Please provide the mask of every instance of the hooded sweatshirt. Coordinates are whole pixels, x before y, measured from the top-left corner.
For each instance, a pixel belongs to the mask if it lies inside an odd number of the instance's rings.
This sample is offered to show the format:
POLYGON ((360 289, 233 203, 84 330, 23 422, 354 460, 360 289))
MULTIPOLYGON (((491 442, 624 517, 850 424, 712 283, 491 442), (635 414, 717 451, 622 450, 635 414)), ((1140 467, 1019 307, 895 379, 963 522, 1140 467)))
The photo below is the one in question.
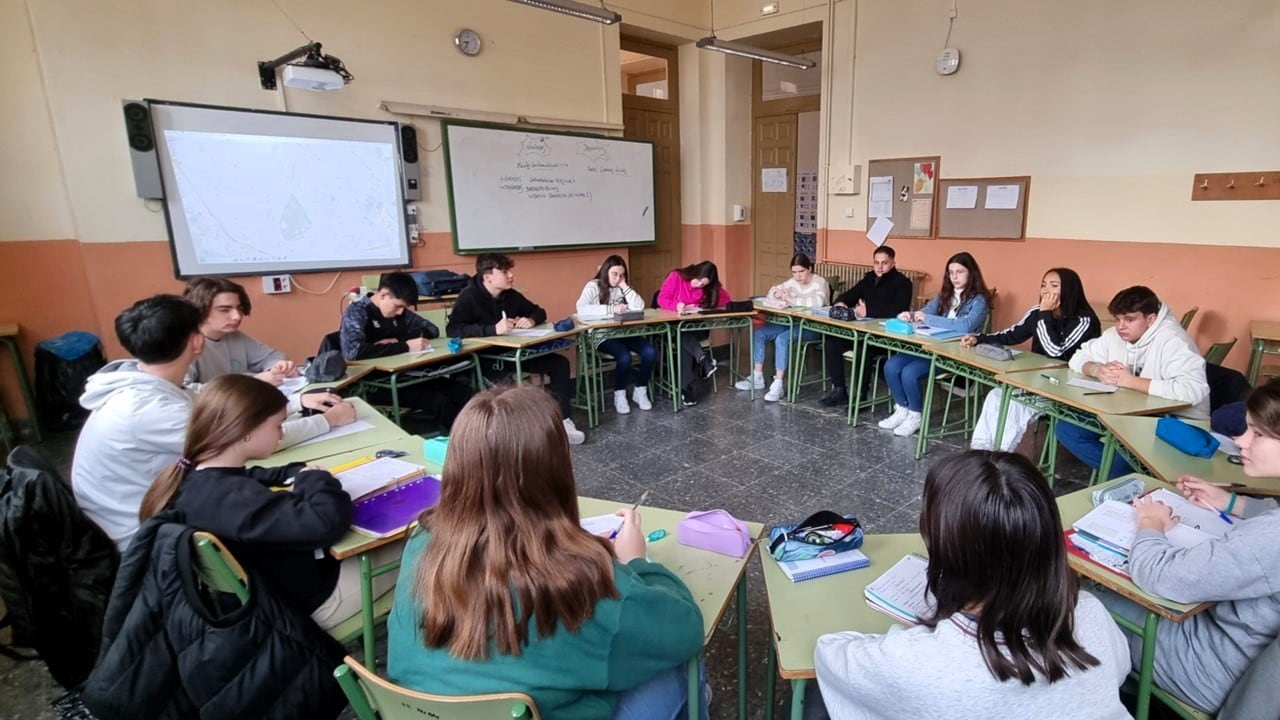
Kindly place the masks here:
MULTIPOLYGON (((182 452, 188 420, 195 398, 191 392, 167 380, 141 370, 136 359, 112 361, 89 378, 79 402, 91 413, 79 435, 72 465, 72 489, 81 508, 124 552, 139 526, 138 513, 143 496, 160 471, 174 463, 182 452)), ((285 422, 281 449, 328 431, 328 424, 321 415, 285 422)))
POLYGON ((1082 345, 1069 361, 1070 369, 1081 374, 1087 362, 1106 364, 1115 360, 1124 364, 1136 375, 1150 380, 1149 395, 1191 403, 1190 407, 1175 413, 1191 419, 1208 419, 1210 411, 1209 387, 1205 376, 1205 362, 1198 349, 1166 304, 1162 304, 1156 320, 1136 342, 1128 343, 1121 338, 1114 327, 1108 328, 1101 336, 1082 345))

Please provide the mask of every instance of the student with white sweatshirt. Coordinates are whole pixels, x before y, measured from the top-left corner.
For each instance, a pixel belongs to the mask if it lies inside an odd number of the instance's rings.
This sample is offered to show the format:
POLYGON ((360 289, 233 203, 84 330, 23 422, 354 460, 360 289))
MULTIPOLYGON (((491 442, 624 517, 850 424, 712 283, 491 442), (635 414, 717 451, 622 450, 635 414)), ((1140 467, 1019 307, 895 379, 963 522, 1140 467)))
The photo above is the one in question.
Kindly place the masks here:
MULTIPOLYGON (((1151 289, 1143 286, 1134 286, 1118 292, 1107 307, 1116 323, 1098 338, 1082 345, 1069 361, 1070 368, 1100 382, 1168 399, 1187 402, 1191 406, 1175 414, 1192 419, 1208 419, 1210 411, 1209 387, 1205 373, 1205 362, 1198 349, 1167 305, 1163 304, 1151 289)), ((1056 424, 1056 435, 1059 442, 1090 467, 1099 468, 1102 456, 1102 440, 1100 434, 1064 420, 1056 424)), ((1110 469, 1102 469, 1101 480, 1132 472, 1127 462, 1117 453, 1110 469)))
MULTIPOLYGON (((753 333, 753 376, 734 384, 738 390, 764 389, 763 367, 768 344, 773 341, 775 349, 774 363, 775 376, 764 397, 767 402, 777 402, 785 395, 784 380, 789 358, 790 344, 797 340, 816 340, 820 336, 812 331, 806 331, 802 334, 797 330, 778 323, 768 322, 762 327, 756 328, 753 333)), ((801 307, 812 308, 826 306, 829 296, 829 285, 825 278, 813 272, 813 263, 804 253, 796 253, 791 260, 791 278, 770 288, 763 302, 769 307, 801 307)))
MULTIPOLYGON (((634 353, 641 359, 635 372, 632 398, 641 410, 652 410, 652 405, 648 395, 648 385, 656 359, 656 349, 644 336, 609 339, 599 344, 596 349, 612 356, 615 363, 614 379, 615 383, 614 400, 616 412, 627 415, 630 411, 626 390, 631 379, 634 353)), ((645 304, 643 297, 629 285, 627 266, 623 258, 615 254, 607 257, 600 267, 597 275, 586 283, 576 305, 579 316, 608 316, 619 312, 644 310, 645 304)))

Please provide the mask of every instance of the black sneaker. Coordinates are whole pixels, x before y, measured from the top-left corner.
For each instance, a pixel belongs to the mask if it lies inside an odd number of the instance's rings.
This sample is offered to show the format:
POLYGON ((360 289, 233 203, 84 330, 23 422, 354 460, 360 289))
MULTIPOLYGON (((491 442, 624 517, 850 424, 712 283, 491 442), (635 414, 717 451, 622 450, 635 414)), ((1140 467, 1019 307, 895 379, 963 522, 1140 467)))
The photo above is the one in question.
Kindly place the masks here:
POLYGON ((714 359, 709 354, 705 354, 700 358, 699 363, 701 374, 701 379, 705 380, 711 377, 718 369, 718 365, 714 359))
POLYGON ((834 407, 847 405, 848 401, 848 394, 846 388, 842 387, 835 387, 819 400, 820 405, 824 407, 834 407))
POLYGON ((690 407, 698 405, 698 400, 691 389, 682 389, 681 393, 682 403, 683 407, 690 407))

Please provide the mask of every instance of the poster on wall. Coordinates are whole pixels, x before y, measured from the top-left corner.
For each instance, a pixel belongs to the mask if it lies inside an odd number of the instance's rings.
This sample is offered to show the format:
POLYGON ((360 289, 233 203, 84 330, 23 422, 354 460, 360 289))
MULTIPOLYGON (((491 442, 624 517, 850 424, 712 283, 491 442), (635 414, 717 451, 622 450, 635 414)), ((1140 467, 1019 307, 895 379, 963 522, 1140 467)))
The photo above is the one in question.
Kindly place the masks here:
POLYGON ((936 172, 933 162, 914 163, 914 195, 932 195, 934 191, 934 181, 936 172))
POLYGON ((816 232, 816 218, 818 199, 818 179, 816 171, 797 171, 796 176, 795 232, 800 233, 811 233, 816 232))

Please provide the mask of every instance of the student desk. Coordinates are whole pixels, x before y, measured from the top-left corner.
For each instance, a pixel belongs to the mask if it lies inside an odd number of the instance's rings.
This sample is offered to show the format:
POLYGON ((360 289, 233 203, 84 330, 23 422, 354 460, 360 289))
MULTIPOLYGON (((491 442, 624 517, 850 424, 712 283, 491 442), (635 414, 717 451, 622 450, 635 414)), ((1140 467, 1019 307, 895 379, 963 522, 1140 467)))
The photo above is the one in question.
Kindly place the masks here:
POLYGON ((1098 433, 1104 437, 1104 449, 1099 470, 1094 471, 1093 478, 1110 479, 1105 476, 1114 454, 1114 444, 1107 438, 1109 431, 1099 423, 1097 417, 1104 414, 1127 415, 1159 415, 1187 408, 1191 405, 1184 401, 1168 399, 1122 388, 1113 393, 1090 394, 1096 392, 1066 384, 1068 379, 1084 377, 1064 367, 1035 371, 1004 373, 995 377, 1002 385, 1001 404, 995 439, 996 447, 1001 443, 1009 403, 1015 388, 1026 391, 1018 400, 1052 418, 1053 422, 1068 421, 1098 433))
MULTIPOLYGON (((1060 360, 1030 352, 1020 352, 1008 361, 996 360, 977 353, 974 348, 968 348, 957 342, 944 342, 929 346, 933 356, 925 392, 924 408, 930 408, 938 374, 945 373, 968 379, 981 386, 995 389, 999 387, 996 376, 1004 373, 1031 371, 1054 368, 1064 368, 1068 365, 1060 360)), ((930 413, 924 413, 918 441, 918 458, 926 450, 930 431, 930 413)), ((937 428, 933 437, 940 438, 957 431, 944 426, 937 428)), ((966 402, 975 401, 980 409, 984 397, 966 397, 966 402)))
MULTIPOLYGON (((1068 562, 1072 570, 1104 587, 1141 605, 1147 612, 1144 624, 1140 627, 1121 617, 1113 615, 1118 625, 1144 638, 1138 677, 1137 720, 1145 720, 1148 715, 1153 684, 1156 631, 1159 618, 1180 622, 1210 607, 1211 603, 1188 604, 1178 603, 1151 595, 1140 590, 1133 582, 1082 558, 1068 553, 1068 562)), ((1095 488, 1086 488, 1057 498, 1057 502, 1064 529, 1069 529, 1073 523, 1089 512, 1093 507, 1091 493, 1095 488)))
MULTIPOLYGON (((1167 483, 1175 485, 1180 474, 1190 474, 1213 482, 1233 484, 1229 490, 1244 494, 1280 496, 1280 478, 1253 478, 1245 475, 1242 466, 1229 462, 1225 453, 1217 452, 1210 458, 1201 458, 1183 453, 1155 436, 1155 430, 1158 418, 1137 416, 1099 415, 1098 419, 1109 431, 1111 437, 1130 452, 1152 475, 1167 483)), ((1208 430, 1209 421, 1183 420, 1189 423, 1208 430)))
POLYGON ((373 366, 361 364, 348 364, 343 376, 335 381, 323 382, 310 382, 298 392, 305 392, 325 388, 335 391, 344 389, 354 384, 358 385, 359 381, 374 370, 373 366))
MULTIPOLYGON (((787 377, 787 402, 794 402, 802 383, 804 370, 801 366, 802 351, 805 341, 802 336, 807 329, 822 336, 833 335, 848 339, 857 344, 856 332, 847 323, 812 314, 812 308, 798 306, 772 307, 759 300, 754 301, 756 309, 766 315, 766 322, 786 326, 792 335, 792 341, 789 346, 788 366, 790 370, 787 377)), ((778 361, 775 357, 775 370, 778 361)))
MULTIPOLYGON (((584 330, 580 325, 566 332, 555 331, 551 323, 543 323, 529 329, 550 331, 545 335, 536 337, 521 335, 499 335, 475 338, 485 346, 478 352, 479 360, 492 362, 497 366, 503 362, 512 362, 515 366, 515 383, 520 384, 523 380, 522 361, 574 347, 576 341, 571 337, 584 330)), ((477 372, 484 375, 478 365, 477 372)))
POLYGON ((1251 345, 1251 354, 1247 372, 1247 378, 1251 386, 1256 384, 1264 354, 1280 355, 1280 321, 1267 321, 1253 320, 1250 325, 1251 345))
MULTIPOLYGON (((864 335, 859 357, 857 377, 853 379, 857 389, 856 393, 850 393, 851 412, 849 420, 849 424, 856 425, 861 405, 862 378, 865 371, 867 348, 873 346, 882 348, 891 352, 911 355, 932 361, 935 345, 957 342, 960 337, 938 340, 919 334, 904 335, 890 332, 879 321, 862 324, 864 335)), ((922 409, 922 416, 927 418, 931 410, 932 386, 931 381, 927 387, 922 409)), ((920 458, 924 449, 924 425, 917 443, 916 459, 920 458)))
MULTIPOLYGON (((22 360, 18 342, 21 327, 16 323, 0 322, 0 342, 7 347, 28 414, 28 425, 31 429, 33 438, 37 442, 42 440, 38 416, 26 370, 22 360)), ((15 446, 15 435, 2 405, 0 405, 0 438, 8 449, 15 446)))
POLYGON ((357 419, 371 423, 375 427, 335 438, 315 441, 281 450, 262 460, 249 462, 252 466, 275 466, 298 462, 309 462, 339 454, 408 437, 405 432, 362 399, 353 397, 350 401, 356 405, 357 419))
MULTIPOLYGON (((582 406, 587 410, 590 428, 599 425, 599 415, 606 396, 603 379, 603 361, 598 350, 599 345, 608 340, 632 337, 658 337, 659 349, 667 354, 667 376, 665 387, 673 397, 673 411, 679 409, 679 397, 675 379, 674 346, 670 341, 670 324, 676 315, 667 311, 649 308, 644 310, 644 319, 628 321, 619 321, 611 319, 587 320, 576 320, 581 331, 578 335, 579 349, 578 375, 582 406)), ((663 385, 660 379, 658 385, 663 385)))
MULTIPOLYGON (((747 331, 747 346, 751 347, 752 318, 755 314, 754 310, 739 312, 727 312, 717 310, 704 316, 700 313, 681 314, 674 311, 659 309, 659 313, 675 324, 671 332, 671 349, 669 353, 675 367, 674 375, 677 391, 684 387, 683 376, 685 361, 680 356, 680 343, 684 332, 723 329, 728 330, 743 329, 747 331)), ((739 367, 739 346, 735 333, 729 333, 729 343, 730 385, 735 377, 734 368, 739 367)), ((683 409, 677 398, 672 402, 677 412, 683 409)))
MULTIPOLYGON (((370 553, 377 548, 403 541, 410 530, 405 530, 383 538, 374 538, 351 530, 330 549, 331 556, 340 561, 358 556, 360 565, 361 614, 360 633, 362 637, 365 663, 372 670, 375 666, 375 622, 377 613, 389 611, 393 593, 388 590, 384 603, 385 609, 375 606, 377 600, 373 594, 373 577, 398 570, 401 561, 397 560, 373 568, 370 553)), ((408 452, 401 460, 425 466, 429 473, 439 476, 442 468, 426 460, 424 455, 423 438, 415 436, 406 436, 398 439, 324 459, 319 464, 326 468, 333 468, 364 458, 373 456, 376 451, 384 448, 408 452)))
POLYGON ((366 386, 389 390, 392 398, 392 420, 396 425, 400 425, 401 413, 398 390, 437 378, 430 372, 430 366, 451 364, 459 360, 469 362, 475 374, 474 385, 477 389, 484 387, 480 377, 478 363, 473 355, 487 347, 488 343, 474 339, 463 339, 463 346, 457 353, 448 349, 448 339, 438 338, 431 341, 432 351, 416 353, 412 352, 383 357, 351 361, 386 374, 386 376, 363 380, 366 386))
POLYGON ((765 719, 773 717, 776 660, 779 675, 792 682, 791 719, 802 719, 806 682, 815 677, 814 654, 818 636, 843 631, 870 633, 886 633, 895 622, 892 618, 873 609, 865 603, 864 588, 909 553, 925 554, 924 542, 920 534, 867 534, 860 550, 872 561, 870 567, 795 583, 788 580, 775 560, 762 550, 761 557, 771 629, 771 641, 766 668, 765 719))
MULTIPOLYGON (((682 545, 676 541, 676 528, 687 512, 641 506, 639 510, 643 530, 647 534, 659 529, 666 529, 667 537, 647 544, 649 559, 667 567, 686 584, 698 605, 704 621, 704 646, 709 643, 732 596, 736 598, 736 612, 738 628, 738 715, 740 719, 746 717, 746 569, 756 549, 755 543, 742 559, 682 545)), ((611 514, 628 503, 623 502, 579 497, 579 507, 582 517, 611 514)), ((689 698, 696 699, 700 690, 697 663, 694 657, 690 663, 689 698)), ((764 525, 754 522, 744 522, 753 538, 761 535, 764 525)), ((697 720, 696 702, 690 701, 690 720, 697 720)))

